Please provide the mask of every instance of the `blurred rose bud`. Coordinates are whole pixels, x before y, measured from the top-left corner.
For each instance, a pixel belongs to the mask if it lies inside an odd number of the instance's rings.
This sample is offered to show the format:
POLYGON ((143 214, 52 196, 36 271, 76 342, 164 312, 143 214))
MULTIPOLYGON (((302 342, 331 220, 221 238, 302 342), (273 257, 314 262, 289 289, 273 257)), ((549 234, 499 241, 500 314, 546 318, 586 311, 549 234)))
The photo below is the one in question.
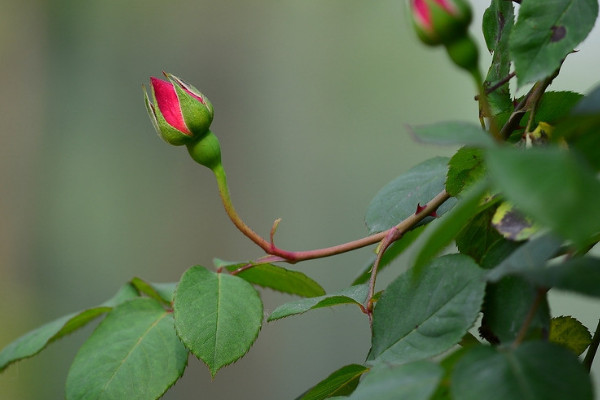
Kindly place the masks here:
POLYGON ((160 136, 167 142, 174 145, 188 144, 201 138, 207 134, 213 118, 213 106, 205 96, 192 86, 184 82, 180 79, 170 74, 164 73, 169 81, 162 80, 154 77, 150 77, 152 90, 152 102, 144 88, 145 101, 148 112, 154 127, 160 136))
POLYGON ((412 22, 416 32, 419 37, 425 44, 434 46, 441 44, 448 44, 466 35, 467 30, 472 18, 471 8, 465 0, 410 0, 410 10, 412 22))

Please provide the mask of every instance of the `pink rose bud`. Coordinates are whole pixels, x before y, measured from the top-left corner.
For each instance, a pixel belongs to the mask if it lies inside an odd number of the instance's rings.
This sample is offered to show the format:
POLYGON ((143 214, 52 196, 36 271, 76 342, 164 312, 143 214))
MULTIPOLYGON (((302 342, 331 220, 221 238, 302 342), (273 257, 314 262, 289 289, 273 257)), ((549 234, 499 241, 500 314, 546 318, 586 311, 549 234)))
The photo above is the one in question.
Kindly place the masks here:
POLYGON ((213 118, 213 106, 205 96, 192 86, 184 82, 180 79, 168 73, 164 73, 168 82, 151 76, 152 102, 144 88, 145 101, 147 110, 154 127, 160 136, 167 142, 174 145, 188 144, 201 138, 207 134, 213 118))
POLYGON ((434 46, 441 44, 448 44, 466 35, 468 27, 472 18, 472 14, 469 4, 464 0, 410 0, 410 11, 413 25, 418 36, 425 44, 434 46))

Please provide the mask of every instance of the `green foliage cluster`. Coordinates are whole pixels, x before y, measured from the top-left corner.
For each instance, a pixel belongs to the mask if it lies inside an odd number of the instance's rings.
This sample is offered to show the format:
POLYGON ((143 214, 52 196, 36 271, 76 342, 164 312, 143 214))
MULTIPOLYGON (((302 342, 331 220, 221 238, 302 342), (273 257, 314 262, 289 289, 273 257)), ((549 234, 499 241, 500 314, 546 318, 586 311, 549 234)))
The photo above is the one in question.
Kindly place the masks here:
POLYGON ((490 399, 590 400, 594 398, 589 372, 600 338, 571 316, 551 316, 547 300, 549 290, 562 290, 600 298, 600 258, 588 254, 600 239, 600 86, 586 95, 546 90, 559 72, 563 61, 589 33, 598 15, 598 0, 522 0, 517 9, 511 1, 493 0, 483 16, 483 34, 492 59, 480 96, 482 125, 453 121, 409 128, 416 139, 428 143, 463 146, 450 158, 437 157, 423 162, 396 178, 375 195, 365 214, 368 231, 382 243, 348 288, 327 294, 319 284, 301 272, 276 265, 302 261, 292 253, 274 252, 256 261, 229 263, 215 259, 215 267, 192 266, 176 283, 150 283, 136 277, 122 287, 114 297, 104 303, 54 320, 8 344, 0 353, 0 372, 14 362, 36 355, 48 345, 101 316, 106 315, 76 355, 66 381, 67 400, 116 398, 131 399, 156 399, 166 392, 184 373, 190 353, 205 363, 212 375, 245 355, 259 334, 265 318, 258 286, 301 297, 275 308, 266 319, 268 323, 319 308, 350 304, 368 317, 372 328, 371 350, 364 360, 342 367, 299 396, 298 400, 343 399, 479 400, 490 399), (376 274, 406 252, 410 254, 407 268, 380 293, 374 292, 376 274), (519 86, 533 84, 526 95, 513 100, 508 82, 515 76, 519 86), (440 203, 418 216, 436 197, 440 203))

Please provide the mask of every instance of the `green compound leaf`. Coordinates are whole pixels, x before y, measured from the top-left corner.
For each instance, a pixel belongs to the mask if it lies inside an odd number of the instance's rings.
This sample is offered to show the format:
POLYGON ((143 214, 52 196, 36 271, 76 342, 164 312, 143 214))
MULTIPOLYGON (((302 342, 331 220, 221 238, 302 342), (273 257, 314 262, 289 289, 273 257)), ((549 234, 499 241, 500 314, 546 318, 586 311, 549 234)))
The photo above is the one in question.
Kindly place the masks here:
POLYGON ((238 277, 223 273, 215 273, 201 266, 196 266, 187 270, 183 275, 175 292, 174 305, 174 316, 177 333, 187 348, 197 357, 206 363, 213 378, 219 369, 237 360, 247 353, 257 337, 262 324, 263 314, 263 306, 257 291, 246 281, 238 277))
POLYGON ((334 372, 325 379, 313 387, 295 400, 322 400, 330 398, 333 396, 342 396, 351 394, 355 389, 362 375, 370 369, 362 365, 352 364, 343 367, 334 372))
MULTIPOLYGON (((511 61, 509 51, 509 41, 510 33, 514 25, 514 9, 512 1, 498 0, 492 0, 490 7, 485 12, 483 16, 483 31, 488 49, 493 53, 492 62, 488 71, 484 85, 487 88, 498 83, 509 75, 511 61)), ((512 102, 508 81, 488 94, 488 100, 493 115, 512 110, 512 102)))
POLYGON ((493 145, 493 140, 488 132, 484 131, 480 126, 472 123, 453 121, 424 125, 410 126, 409 129, 416 140, 421 142, 442 145, 464 145, 481 146, 485 147, 493 145))
MULTIPOLYGON (((409 231, 404 234, 401 239, 396 241, 386 250, 381 259, 378 269, 378 273, 379 273, 388 266, 410 246, 419 236, 424 230, 425 226, 423 225, 409 231)), ((352 283, 352 285, 359 285, 367 282, 370 278, 372 268, 377 256, 378 255, 373 255, 366 265, 361 270, 357 278, 352 283)))
POLYGON ((581 355, 590 344, 592 340, 592 337, 588 329, 580 322, 576 319, 570 316, 559 316, 561 317, 552 318, 550 328, 549 340, 554 343, 560 344, 572 350, 577 356, 581 355))
POLYGON ((452 379, 452 398, 463 400, 504 400, 508 399, 531 400, 563 400, 568 399, 593 400, 592 384, 589 375, 573 353, 567 349, 552 343, 533 341, 523 343, 515 349, 509 348, 502 349, 484 346, 473 347, 457 363, 452 379))
POLYGON ((598 14, 598 0, 569 0, 535 1, 523 1, 519 10, 518 18, 510 37, 510 53, 513 58, 519 85, 525 84, 543 79, 549 76, 559 67, 561 62, 579 43, 585 39, 593 27, 598 14))
POLYGON ((313 309, 328 307, 345 304, 354 304, 361 305, 365 302, 368 292, 368 285, 359 285, 344 289, 338 292, 316 297, 303 299, 296 301, 286 303, 278 307, 272 312, 268 318, 268 322, 294 315, 300 314, 313 309))
POLYGON ((66 396, 67 400, 86 399, 158 399, 182 374, 187 364, 188 352, 180 341, 175 332, 172 314, 166 311, 159 302, 148 298, 138 298, 122 304, 109 313, 78 352, 68 374, 66 385, 66 396))
POLYGON ((381 400, 396 400, 400 399, 421 400, 428 400, 434 392, 443 375, 443 369, 438 365, 429 361, 419 361, 401 365, 387 364, 385 363, 374 366, 365 376, 356 389, 347 399, 354 400, 372 399, 381 400))
POLYGON ((447 178, 445 184, 447 192, 452 196, 457 196, 464 189, 480 179, 484 177, 486 171, 483 157, 483 153, 480 149, 469 147, 461 147, 454 155, 449 162, 447 178))
MULTIPOLYGON (((315 281, 303 273, 298 271, 291 270, 272 264, 258 264, 235 275, 253 284, 285 293, 296 295, 303 297, 313 297, 325 294, 325 290, 315 281)), ((224 266, 228 271, 232 272, 247 264, 243 263, 237 263, 224 266)))
MULTIPOLYGON (((419 164, 389 183, 378 192, 369 205, 366 216, 366 224, 370 233, 385 231, 415 213, 419 204, 423 206, 443 190, 447 169, 448 157, 436 157, 419 164)), ((441 215, 451 208, 454 202, 448 201, 437 210, 437 214, 441 215)), ((432 218, 428 217, 422 223, 429 222, 432 218)))
POLYGON ((439 354, 458 343, 477 318, 484 297, 485 283, 483 279, 484 271, 479 268, 471 258, 457 253, 435 259, 419 273, 410 269, 390 284, 376 305, 373 316, 373 330, 372 345, 368 360, 375 363, 403 363, 422 359, 439 354))
POLYGON ((171 283, 149 283, 137 277, 135 277, 131 280, 131 284, 141 293, 145 294, 145 295, 167 305, 170 305, 172 301, 174 292, 177 285, 177 282, 171 283))
POLYGON ((593 241, 593 236, 600 233, 600 207, 589 207, 593 204, 600 204, 600 183, 597 179, 594 172, 573 153, 559 148, 548 147, 523 150, 512 148, 502 148, 488 149, 486 156, 489 174, 495 184, 507 198, 521 211, 543 225, 552 229, 565 238, 571 240, 579 247, 585 247, 593 241))
POLYGON ((22 336, 5 347, 0 353, 0 371, 4 370, 7 366, 17 361, 34 356, 47 347, 50 343, 63 337, 84 326, 101 315, 109 311, 115 306, 138 296, 137 292, 131 285, 125 284, 114 297, 99 306, 64 316, 46 324, 22 336))

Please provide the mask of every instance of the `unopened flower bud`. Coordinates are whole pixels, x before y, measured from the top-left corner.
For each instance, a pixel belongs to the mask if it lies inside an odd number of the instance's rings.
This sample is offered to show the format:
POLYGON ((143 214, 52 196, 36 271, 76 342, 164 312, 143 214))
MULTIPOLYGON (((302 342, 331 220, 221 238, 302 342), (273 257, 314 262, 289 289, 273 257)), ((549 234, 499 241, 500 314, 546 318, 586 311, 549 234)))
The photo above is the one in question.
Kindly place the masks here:
POLYGON ((167 142, 174 145, 181 145, 190 143, 201 138, 209 132, 209 128, 213 118, 213 106, 205 96, 192 86, 184 82, 180 79, 170 74, 165 73, 168 81, 152 77, 151 81, 152 93, 152 102, 144 88, 145 101, 149 116, 158 134, 167 142))
POLYGON ((465 36, 472 17, 471 9, 468 3, 464 0, 410 0, 410 10, 412 22, 416 32, 419 37, 425 44, 433 46, 443 44, 447 44, 454 41, 458 38, 465 36))

